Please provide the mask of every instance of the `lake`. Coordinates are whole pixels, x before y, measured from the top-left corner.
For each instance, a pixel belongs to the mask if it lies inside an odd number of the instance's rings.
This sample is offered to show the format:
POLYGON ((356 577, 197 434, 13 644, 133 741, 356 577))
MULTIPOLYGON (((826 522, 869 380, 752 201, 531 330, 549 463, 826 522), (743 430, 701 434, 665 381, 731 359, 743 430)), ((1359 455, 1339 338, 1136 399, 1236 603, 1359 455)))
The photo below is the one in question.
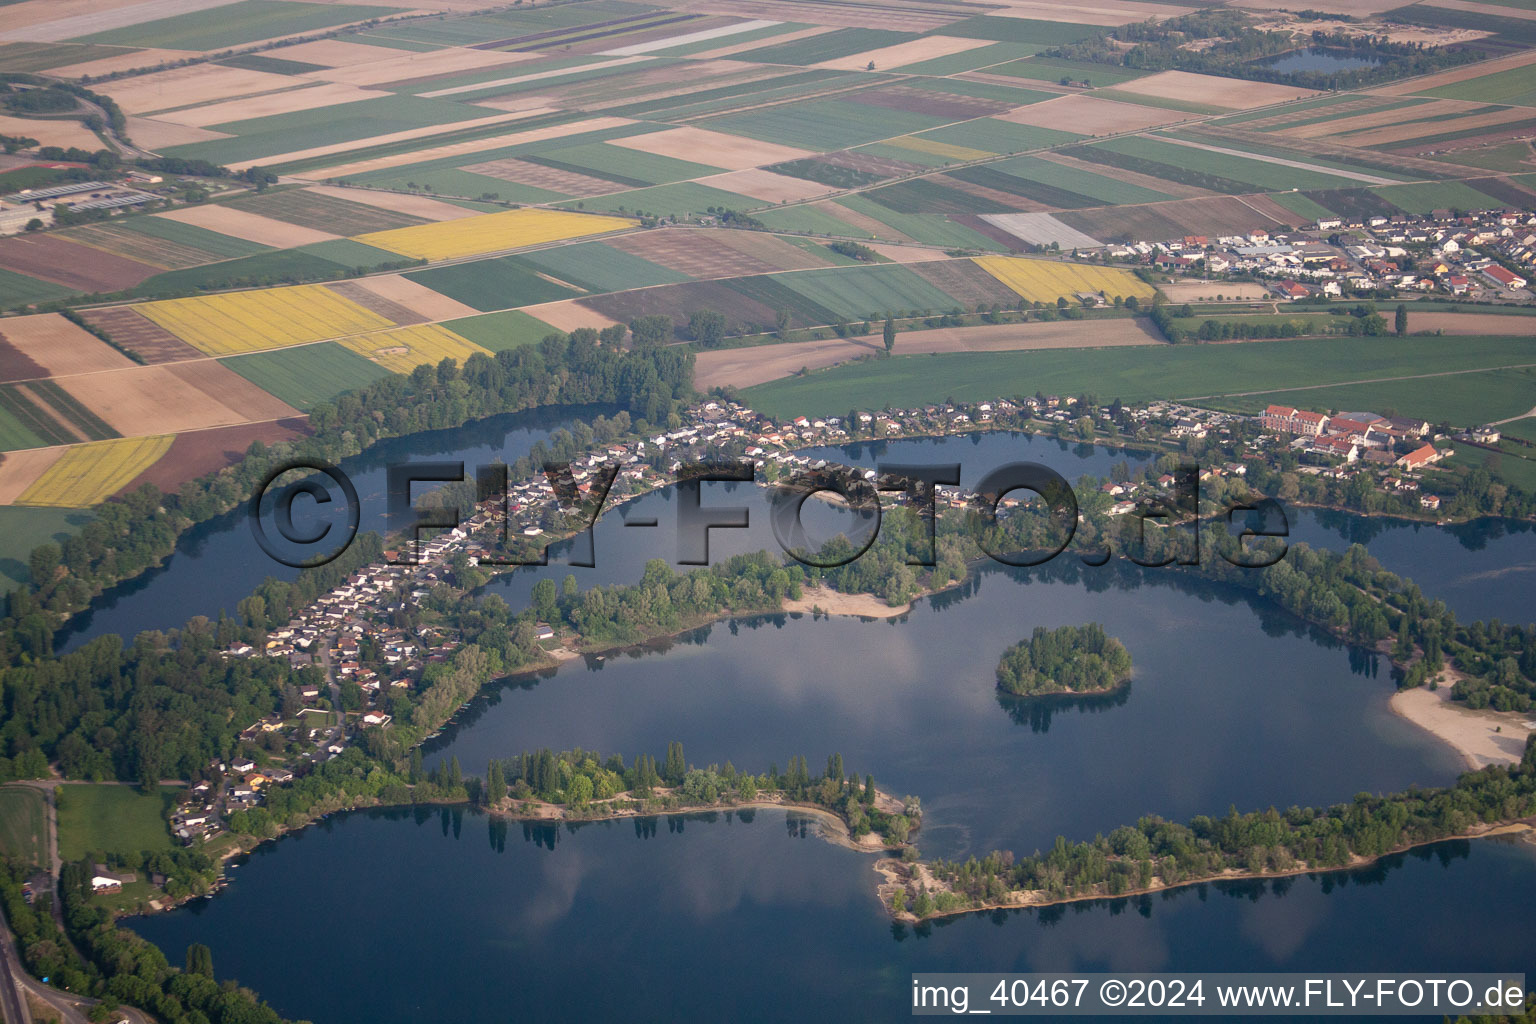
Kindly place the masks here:
POLYGON ((1356 55, 1347 49, 1313 46, 1302 49, 1289 51, 1271 58, 1254 62, 1258 66, 1287 73, 1296 72, 1331 72, 1380 65, 1381 59, 1374 57, 1356 55))

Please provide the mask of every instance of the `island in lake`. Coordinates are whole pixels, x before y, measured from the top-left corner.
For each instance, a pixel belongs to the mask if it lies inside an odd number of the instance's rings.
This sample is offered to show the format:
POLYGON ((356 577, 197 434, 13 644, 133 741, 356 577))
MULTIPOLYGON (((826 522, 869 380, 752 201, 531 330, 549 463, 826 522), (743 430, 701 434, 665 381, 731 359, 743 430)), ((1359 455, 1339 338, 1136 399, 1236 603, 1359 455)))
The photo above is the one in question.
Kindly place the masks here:
POLYGON ((997 669, 998 691, 1015 696, 1092 695, 1109 693, 1127 684, 1132 674, 1130 654, 1119 640, 1108 635, 1101 624, 1090 623, 1082 626, 1065 626, 1055 629, 1036 627, 1030 637, 1008 648, 1003 654, 997 669))

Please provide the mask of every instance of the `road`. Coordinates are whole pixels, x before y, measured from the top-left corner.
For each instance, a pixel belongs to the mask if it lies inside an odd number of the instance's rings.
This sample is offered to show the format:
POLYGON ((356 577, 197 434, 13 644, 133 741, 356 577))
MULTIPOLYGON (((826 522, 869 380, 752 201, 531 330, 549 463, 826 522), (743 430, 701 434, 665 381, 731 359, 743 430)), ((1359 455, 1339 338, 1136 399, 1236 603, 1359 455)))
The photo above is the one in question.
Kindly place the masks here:
POLYGON ((24 997, 20 979, 26 976, 21 966, 13 936, 0 909, 0 968, 5 976, 0 981, 0 1015, 7 1024, 32 1024, 32 1019, 24 997))

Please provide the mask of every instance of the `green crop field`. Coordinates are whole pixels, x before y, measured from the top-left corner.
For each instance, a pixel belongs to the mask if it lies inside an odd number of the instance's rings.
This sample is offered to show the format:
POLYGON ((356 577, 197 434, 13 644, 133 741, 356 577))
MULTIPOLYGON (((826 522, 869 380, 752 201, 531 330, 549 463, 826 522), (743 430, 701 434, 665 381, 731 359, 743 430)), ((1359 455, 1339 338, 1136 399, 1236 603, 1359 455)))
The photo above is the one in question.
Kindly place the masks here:
POLYGON ((705 213, 710 207, 746 211, 766 205, 762 200, 694 182, 680 182, 560 203, 563 208, 603 212, 634 213, 638 211, 657 216, 680 216, 705 213))
POLYGON ((550 325, 518 310, 509 310, 446 322, 442 326, 470 341, 494 351, 500 351, 537 343, 550 334, 562 333, 550 325))
POLYGON ((1024 79, 1057 82, 1064 78, 1077 82, 1086 82, 1094 86, 1112 86, 1143 77, 1149 72, 1081 61, 1034 56, 989 69, 987 73, 1007 75, 1024 79))
POLYGON ((266 286, 334 278, 340 273, 341 265, 332 260, 298 249, 288 250, 271 250, 251 256, 163 273, 147 279, 130 290, 133 295, 148 297, 210 289, 255 285, 266 286))
POLYGON ((1536 106, 1536 66, 1527 65, 1516 68, 1483 76, 1429 90, 1423 94, 1442 98, 1486 102, 1525 106, 1536 106))
POLYGON ((791 317, 791 325, 799 326, 830 324, 837 319, 837 314, 804 294, 788 287, 783 280, 784 275, 764 275, 732 279, 721 282, 733 292, 754 300, 773 310, 787 312, 791 317))
POLYGON ((1084 137, 1071 132, 1028 125, 1022 125, 993 118, 981 118, 949 125, 917 134, 917 138, 1002 154, 1013 153, 1062 145, 1084 137))
POLYGON ((73 290, 65 286, 31 277, 9 270, 0 268, 0 309, 17 309, 30 304, 43 302, 73 294, 73 290))
POLYGON ((600 242, 589 242, 550 248, 525 254, 519 258, 532 269, 538 270, 592 292, 614 291, 647 286, 684 282, 693 279, 687 275, 600 242))
POLYGON ((386 264, 399 264, 402 259, 400 254, 377 248, 346 238, 338 238, 310 244, 286 251, 291 255, 317 257, 347 269, 357 268, 370 269, 386 264))
POLYGON ((774 280, 826 308, 851 319, 863 319, 898 310, 947 310, 960 304, 952 297, 904 266, 890 264, 852 268, 805 271, 776 275, 774 280))
POLYGON ((128 52, 116 47, 62 43, 17 43, 0 44, 0 66, 10 72, 35 72, 119 55, 128 52))
POLYGON ((1237 156, 1147 138, 1137 137, 1112 140, 1095 145, 1100 148, 1158 162, 1174 167, 1184 167, 1196 172, 1253 184, 1264 190, 1284 190, 1294 188, 1325 188, 1351 185, 1354 181, 1337 175, 1266 162, 1260 159, 1237 156))
POLYGON ((1505 204, 1460 181, 1420 183, 1380 187, 1372 190, 1383 199, 1402 209, 1412 213, 1427 214, 1436 209, 1478 210, 1502 208, 1505 204))
POLYGON ((771 229, 798 233, 855 237, 868 237, 868 232, 861 231, 829 212, 830 203, 814 203, 764 211, 754 215, 771 229))
POLYGON ((722 172, 721 168, 672 158, 627 147, 598 143, 588 143, 582 145, 543 150, 535 154, 525 154, 523 159, 544 165, 591 175, 636 187, 677 182, 722 172))
POLYGON ((514 257, 504 257, 428 269, 407 274, 409 279, 479 310, 491 311, 572 297, 582 293, 578 290, 562 286, 539 276, 514 257))
POLYGON ((0 579, 12 585, 26 584, 30 579, 28 560, 31 552, 38 546, 45 543, 59 544, 79 531, 92 517, 91 512, 75 509, 11 506, 0 506, 0 579))
MULTIPOLYGON (((898 336, 895 358, 842 366, 803 377, 772 382, 743 391, 747 404, 773 417, 837 413, 852 406, 867 408, 917 405, 946 399, 974 400, 1040 391, 1067 394, 1086 392, 1133 401, 1167 398, 1199 399, 1206 405, 1222 400, 1210 396, 1262 389, 1319 387, 1359 380, 1366 365, 1372 378, 1484 369, 1533 362, 1529 339, 1475 337, 1458 339, 1449 347, 1443 338, 1332 338, 1260 342, 1214 346, 1189 345, 1087 350, 901 356, 901 342, 898 336)), ((1460 378, 1438 378, 1441 389, 1460 378)), ((1476 374, 1465 379, 1481 383, 1476 374)))
POLYGON ((1076 168, 1068 167, 1030 156, 1021 156, 986 165, 987 170, 1000 172, 1021 180, 1021 184, 1037 183, 1078 193, 1098 201, 1098 205, 1123 205, 1155 202, 1172 198, 1168 194, 1076 168))
POLYGON ((884 70, 899 70, 904 74, 946 76, 985 68, 990 73, 997 72, 1009 62, 1032 54, 1045 47, 1039 44, 996 42, 958 53, 902 65, 898 68, 884 70))
POLYGON ((1335 216, 1334 211, 1328 209, 1305 194, 1288 192, 1275 194, 1269 197, 1285 209, 1297 214, 1299 218, 1309 221, 1335 216))
POLYGON ((23 420, 23 416, 7 408, 6 403, 0 402, 0 451, 9 451, 45 447, 51 442, 42 436, 23 420))
MULTIPOLYGON (((885 207, 861 195, 850 195, 837 200, 837 204, 875 219, 889 226, 894 233, 904 234, 913 240, 926 244, 956 248, 990 251, 1003 251, 1002 244, 963 225, 938 214, 903 214, 885 207)), ((858 234, 850 228, 845 234, 858 234)))
POLYGON ((41 791, 28 787, 12 785, 0 788, 0 854, 16 859, 20 864, 47 868, 50 864, 47 842, 45 797, 41 791))
POLYGON ((1364 384, 1295 389, 1214 401, 1217 407, 1244 412, 1256 412, 1272 402, 1316 409, 1389 409, 1438 422, 1448 422, 1456 426, 1472 426, 1529 411, 1536 393, 1536 368, 1461 373, 1452 375, 1364 384))
POLYGON ((815 151, 830 151, 918 132, 935 127, 951 119, 833 99, 789 103, 711 119, 701 123, 702 127, 815 151))
POLYGON ((64 861, 80 860, 93 852, 131 856, 147 850, 156 851, 171 848, 172 840, 165 818, 179 791, 179 787, 161 786, 156 793, 144 794, 135 786, 110 784, 67 784, 56 789, 59 854, 64 861))
POLYGON ((300 189, 282 189, 244 197, 227 204, 232 207, 275 219, 343 236, 355 235, 426 223, 423 218, 402 214, 375 206, 300 189))
POLYGON ((334 342, 316 344, 220 359, 222 364, 297 409, 307 412, 317 403, 331 401, 338 395, 389 375, 389 371, 364 357, 334 342))
POLYGON ((915 38, 915 33, 865 28, 846 28, 803 39, 766 46, 739 54, 737 59, 767 64, 809 65, 891 45, 915 38))
POLYGON ((327 28, 346 23, 388 16, 396 12, 391 8, 345 4, 323 5, 276 0, 243 0, 238 3, 143 23, 81 37, 78 42, 194 50, 215 50, 274 37, 327 28))
POLYGON ((115 227, 208 252, 218 259, 231 259, 273 251, 272 247, 157 216, 138 216, 113 221, 115 227))
POLYGON ((1075 42, 1104 33, 1106 29, 1091 25, 980 15, 945 26, 934 34, 1029 44, 1044 48, 1075 42))

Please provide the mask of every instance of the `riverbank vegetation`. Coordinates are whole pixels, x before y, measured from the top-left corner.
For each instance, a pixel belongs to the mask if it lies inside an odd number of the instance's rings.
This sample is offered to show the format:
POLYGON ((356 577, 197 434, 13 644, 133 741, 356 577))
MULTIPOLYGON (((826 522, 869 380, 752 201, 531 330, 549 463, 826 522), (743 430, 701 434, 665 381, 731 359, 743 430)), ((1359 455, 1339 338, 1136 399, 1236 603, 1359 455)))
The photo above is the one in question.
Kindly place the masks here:
POLYGON ((1020 857, 1005 851, 963 861, 887 867, 904 892, 892 903, 893 913, 919 918, 992 907, 1033 906, 1171 888, 1206 881, 1333 870, 1362 865, 1392 852, 1525 819, 1536 813, 1536 739, 1531 740, 1518 766, 1492 767, 1462 775, 1453 786, 1380 796, 1361 793, 1350 802, 1326 808, 1294 807, 1241 814, 1234 808, 1221 818, 1198 816, 1185 825, 1150 816, 1090 840, 1073 843, 1059 836, 1051 850, 1020 857))
POLYGON ((1006 648, 997 668, 997 687, 1004 693, 1019 696, 1040 696, 1056 694, 1100 694, 1109 692, 1129 682, 1132 669, 1131 657, 1121 641, 1108 635, 1101 624, 1090 623, 1080 627, 1065 626, 1054 629, 1036 626, 1030 638, 1006 648))

